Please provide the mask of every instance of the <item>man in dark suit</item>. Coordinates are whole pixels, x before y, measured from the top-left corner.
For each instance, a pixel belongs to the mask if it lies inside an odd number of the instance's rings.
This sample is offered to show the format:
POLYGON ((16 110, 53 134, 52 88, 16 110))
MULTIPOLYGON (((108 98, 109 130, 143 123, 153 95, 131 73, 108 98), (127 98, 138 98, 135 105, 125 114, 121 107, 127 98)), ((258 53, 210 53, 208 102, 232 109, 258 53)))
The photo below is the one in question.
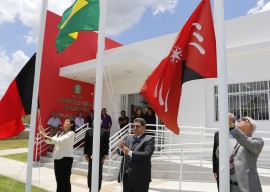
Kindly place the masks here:
MULTIPOLYGON (((216 131, 214 135, 214 139, 213 152, 212 157, 213 173, 215 178, 217 182, 217 185, 219 191, 219 160, 216 155, 216 151, 219 145, 219 131, 216 131)), ((228 115, 232 122, 235 122, 235 118, 233 114, 231 113, 228 114, 228 115)))
MULTIPOLYGON (((91 192, 91 188, 92 170, 92 160, 93 142, 93 129, 91 128, 86 131, 85 137, 84 154, 85 158, 88 162, 88 183, 89 191, 91 192)), ((101 188, 102 174, 102 170, 103 164, 105 160, 107 157, 109 149, 109 132, 103 129, 101 129, 100 136, 100 153, 99 172, 99 191, 101 188)))
POLYGON ((91 110, 90 113, 90 115, 86 117, 86 123, 88 123, 89 127, 93 128, 94 116, 94 110, 91 110))
POLYGON ((123 181, 123 192, 148 192, 149 188, 149 184, 151 181, 151 157, 153 153, 154 149, 154 138, 151 136, 145 134, 146 124, 145 120, 141 118, 136 118, 133 122, 134 130, 133 128, 134 135, 130 135, 123 141, 119 142, 119 148, 118 153, 124 156, 122 160, 118 179, 118 183, 123 181))

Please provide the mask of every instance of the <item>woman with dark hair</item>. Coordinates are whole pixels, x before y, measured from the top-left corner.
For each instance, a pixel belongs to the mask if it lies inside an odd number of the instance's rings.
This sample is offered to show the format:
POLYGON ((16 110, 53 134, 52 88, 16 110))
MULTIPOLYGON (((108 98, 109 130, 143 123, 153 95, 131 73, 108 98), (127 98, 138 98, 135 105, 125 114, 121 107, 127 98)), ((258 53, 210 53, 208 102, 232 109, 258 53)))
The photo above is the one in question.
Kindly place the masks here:
POLYGON ((146 113, 145 114, 145 118, 146 124, 151 124, 151 126, 146 126, 146 130, 147 134, 150 135, 155 135, 156 126, 152 126, 156 124, 156 118, 155 113, 151 107, 146 107, 145 109, 146 113), (147 131, 148 130, 153 130, 149 132, 147 132, 147 131))
POLYGON ((53 156, 54 162, 54 167, 57 186, 57 188, 56 192, 71 192, 71 184, 70 182, 71 170, 73 162, 73 148, 75 137, 75 124, 74 120, 66 119, 63 125, 63 130, 59 132, 54 136, 53 137, 47 136, 42 126, 39 127, 39 132, 41 137, 44 138, 46 143, 55 145, 54 150, 53 156))
POLYGON ((143 112, 141 108, 136 108, 135 114, 132 119, 132 123, 136 118, 143 118, 144 120, 145 117, 143 112))

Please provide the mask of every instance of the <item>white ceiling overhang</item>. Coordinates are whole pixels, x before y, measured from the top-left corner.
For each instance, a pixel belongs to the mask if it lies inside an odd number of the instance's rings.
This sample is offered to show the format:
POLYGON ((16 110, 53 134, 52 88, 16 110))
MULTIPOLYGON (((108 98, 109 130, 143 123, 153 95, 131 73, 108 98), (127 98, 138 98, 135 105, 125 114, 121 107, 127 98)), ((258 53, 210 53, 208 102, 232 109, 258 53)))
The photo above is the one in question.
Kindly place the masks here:
MULTIPOLYGON (((110 79, 113 81, 118 81, 126 79, 147 76, 152 72, 155 67, 160 62, 155 59, 136 49, 126 50, 122 50, 117 48, 105 52, 104 63, 104 71, 106 75, 111 75, 110 79)), ((95 83, 96 75, 96 69, 97 59, 96 59, 60 68, 60 76, 89 83, 95 83)))

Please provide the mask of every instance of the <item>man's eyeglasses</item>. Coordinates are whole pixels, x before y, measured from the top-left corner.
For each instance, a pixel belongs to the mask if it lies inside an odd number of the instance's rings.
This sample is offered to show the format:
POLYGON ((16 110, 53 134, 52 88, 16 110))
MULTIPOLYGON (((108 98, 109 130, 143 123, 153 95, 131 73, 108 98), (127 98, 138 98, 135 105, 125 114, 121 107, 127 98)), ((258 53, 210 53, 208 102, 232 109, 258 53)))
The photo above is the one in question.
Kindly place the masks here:
POLYGON ((238 120, 240 121, 244 121, 250 124, 251 124, 249 120, 250 119, 244 118, 238 120))
POLYGON ((132 128, 141 128, 143 126, 139 125, 133 125, 132 128))

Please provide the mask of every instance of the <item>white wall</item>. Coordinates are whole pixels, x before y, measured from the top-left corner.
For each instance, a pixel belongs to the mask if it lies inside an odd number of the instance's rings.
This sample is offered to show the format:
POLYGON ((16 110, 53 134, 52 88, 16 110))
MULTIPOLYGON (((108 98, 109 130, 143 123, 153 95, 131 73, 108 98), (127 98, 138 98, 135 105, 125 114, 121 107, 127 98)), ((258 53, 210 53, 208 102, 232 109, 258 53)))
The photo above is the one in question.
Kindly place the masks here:
MULTIPOLYGON (((266 24, 270 16, 270 10, 268 12, 242 17, 232 20, 226 22, 227 53, 228 81, 229 84, 246 82, 270 80, 270 47, 267 43, 270 39, 270 25, 266 24), (267 42, 262 46, 260 44, 264 42, 267 42)), ((219 127, 217 122, 215 122, 214 101, 214 86, 218 84, 216 79, 207 79, 205 80, 197 80, 185 83, 182 90, 182 94, 178 119, 180 125, 189 126, 205 126, 215 128, 219 127)), ((168 53, 174 40, 176 33, 162 37, 152 39, 128 45, 118 49, 137 49, 145 54, 158 60, 160 60, 165 57, 168 53)), ((121 81, 113 82, 113 87, 115 99, 115 104, 119 113, 120 101, 120 95, 138 93, 144 81, 149 74, 138 74, 138 78, 134 79, 124 79, 121 81)), ((116 122, 119 115, 120 114, 113 115, 113 106, 111 102, 106 84, 104 84, 103 95, 103 104, 102 106, 107 108, 108 112, 114 120, 113 125, 113 129, 116 130, 118 126, 117 126, 116 122)), ((270 127, 270 121, 258 121, 259 130, 268 130, 270 127)), ((111 50, 111 52, 117 52, 117 50, 111 50)))
POLYGON ((227 48, 255 43, 261 42, 270 41, 270 27, 269 25, 270 11, 260 13, 256 14, 252 14, 234 19, 226 21, 225 23, 227 44, 227 48))
POLYGON ((180 126, 205 126, 205 93, 206 95, 205 88, 205 84, 206 80, 202 79, 203 80, 196 80, 188 82, 185 83, 182 87, 182 93, 180 106, 178 116, 178 121, 180 126))
POLYGON ((228 77, 229 83, 248 82, 257 81, 270 80, 269 69, 270 71, 270 46, 268 49, 258 50, 256 50, 252 52, 247 52, 244 54, 230 55, 227 57, 228 65, 228 77))
MULTIPOLYGON (((227 55, 228 72, 228 84, 240 83, 260 81, 270 81, 270 46, 269 49, 257 50, 250 52, 243 53, 239 54, 227 55)), ((206 88, 208 93, 211 93, 206 98, 206 103, 209 103, 206 105, 207 117, 207 121, 206 125, 209 127, 218 127, 218 122, 214 122, 214 92, 213 88, 218 82, 214 80, 209 82, 208 86, 206 88)), ((270 129, 270 121, 262 120, 257 120, 258 130, 262 131, 270 129)))

